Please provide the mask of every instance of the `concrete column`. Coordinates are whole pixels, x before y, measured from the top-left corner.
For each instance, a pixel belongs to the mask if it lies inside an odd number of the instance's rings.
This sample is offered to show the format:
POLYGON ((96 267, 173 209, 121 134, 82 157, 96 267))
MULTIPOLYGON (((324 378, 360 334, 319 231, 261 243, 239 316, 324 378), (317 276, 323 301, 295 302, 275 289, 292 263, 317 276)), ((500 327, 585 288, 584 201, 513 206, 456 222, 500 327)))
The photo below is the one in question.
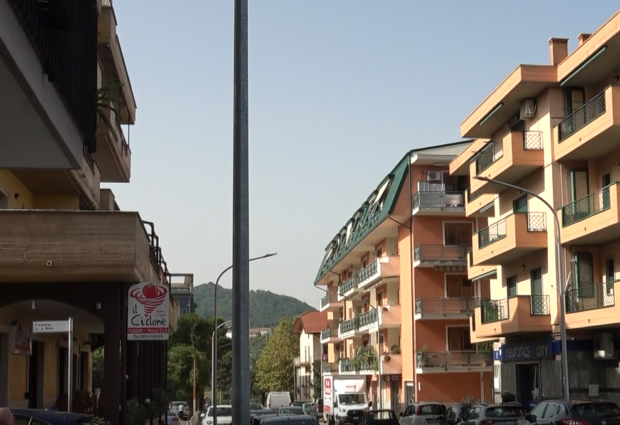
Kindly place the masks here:
POLYGON ((121 376, 123 372, 119 370, 120 366, 120 329, 121 307, 119 302, 120 284, 115 287, 111 287, 106 295, 105 309, 103 313, 104 325, 104 335, 105 345, 103 386, 102 390, 103 410, 104 418, 113 425, 120 424, 120 415, 121 393, 119 389, 121 386, 121 376))

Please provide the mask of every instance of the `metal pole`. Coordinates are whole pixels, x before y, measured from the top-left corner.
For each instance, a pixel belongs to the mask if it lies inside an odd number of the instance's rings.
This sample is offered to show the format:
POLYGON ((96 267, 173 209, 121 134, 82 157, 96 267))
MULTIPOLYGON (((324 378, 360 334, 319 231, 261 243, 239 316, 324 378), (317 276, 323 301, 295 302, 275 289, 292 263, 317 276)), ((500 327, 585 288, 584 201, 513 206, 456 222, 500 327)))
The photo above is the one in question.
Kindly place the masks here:
POLYGON ((566 320, 565 289, 564 272, 559 220, 555 211, 551 204, 544 199, 539 195, 525 188, 508 183, 481 176, 476 176, 475 179, 494 183, 522 191, 540 200, 550 211, 554 219, 557 263, 556 265, 558 278, 557 288, 559 300, 560 320, 561 358, 562 381, 563 389, 563 399, 570 399, 569 377, 568 364, 567 339, 566 320))
POLYGON ((377 348, 376 354, 377 356, 377 382, 378 392, 377 397, 378 405, 375 409, 381 409, 382 404, 381 393, 381 373, 382 363, 381 358, 379 341, 380 331, 380 313, 377 307, 373 306, 367 300, 360 299, 360 301, 364 302, 367 306, 371 308, 376 312, 377 320, 376 340, 377 348))
POLYGON ((68 380, 67 387, 68 392, 67 397, 67 411, 70 412, 72 411, 73 387, 73 321, 72 317, 68 317, 68 367, 67 376, 68 380))

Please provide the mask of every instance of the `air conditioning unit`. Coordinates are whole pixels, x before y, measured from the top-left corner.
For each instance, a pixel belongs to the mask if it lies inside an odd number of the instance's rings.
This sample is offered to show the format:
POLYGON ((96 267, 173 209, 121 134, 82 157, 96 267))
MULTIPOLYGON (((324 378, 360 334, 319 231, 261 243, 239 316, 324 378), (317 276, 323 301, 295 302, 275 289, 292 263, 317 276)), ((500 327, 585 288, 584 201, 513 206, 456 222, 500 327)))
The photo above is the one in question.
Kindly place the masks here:
POLYGON ((442 173, 439 171, 426 171, 427 182, 428 181, 441 181, 442 179, 442 173))
POLYGON ((521 120, 530 119, 536 117, 537 107, 536 101, 533 99, 527 99, 521 104, 520 113, 520 118, 521 120))
POLYGON ((614 342, 613 334, 609 332, 598 335, 594 340, 594 358, 601 359, 614 359, 616 358, 614 342))

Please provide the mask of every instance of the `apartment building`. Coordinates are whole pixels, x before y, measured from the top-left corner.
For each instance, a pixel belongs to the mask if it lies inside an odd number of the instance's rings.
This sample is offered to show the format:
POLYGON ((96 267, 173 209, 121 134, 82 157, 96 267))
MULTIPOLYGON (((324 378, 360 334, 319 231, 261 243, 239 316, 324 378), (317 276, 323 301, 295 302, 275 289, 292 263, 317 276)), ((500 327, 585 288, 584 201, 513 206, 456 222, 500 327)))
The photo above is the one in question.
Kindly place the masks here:
MULTIPOLYGON (((74 411, 95 411, 113 424, 120 423, 128 398, 143 400, 153 396, 153 388, 166 388, 166 340, 135 341, 128 337, 128 300, 130 287, 137 282, 152 282, 149 293, 133 294, 152 309, 169 300, 169 318, 156 318, 164 330, 176 328, 176 302, 170 298, 170 276, 153 223, 143 221, 138 213, 121 211, 111 190, 102 188, 101 183, 130 181, 131 153, 125 127, 135 122, 136 105, 116 30, 116 17, 110 0, 50 1, 0 0, 0 211, 0 282, 2 293, 0 309, 0 406, 67 409, 71 397, 74 411), (99 389, 92 387, 92 351, 103 344, 105 349, 103 385, 99 389), (73 339, 63 330, 52 333, 34 332, 33 322, 69 321, 73 322, 73 339)), ((47 330, 62 329, 51 325, 47 330)))
POLYGON ((619 269, 620 225, 618 187, 620 176, 620 12, 593 33, 578 35, 577 46, 569 55, 568 39, 554 38, 549 40, 550 64, 520 65, 461 123, 461 135, 476 140, 450 164, 451 177, 469 177, 465 214, 476 222, 468 273, 470 278, 479 280, 492 299, 477 307, 471 321, 471 341, 494 341, 494 389, 496 396, 502 391, 512 391, 521 403, 531 405, 542 399, 563 397, 561 356, 568 360, 570 396, 574 398, 602 397, 618 400, 618 328, 620 303, 615 300, 615 283, 619 269), (562 353, 562 308, 566 311, 565 317, 567 353, 562 353))
POLYGON ((178 305, 178 312, 179 316, 195 312, 194 295, 194 275, 186 273, 171 273, 170 278, 171 292, 178 305))
POLYGON ((327 312, 309 311, 296 318, 293 326, 292 333, 299 338, 299 354, 294 360, 295 371, 294 378, 294 392, 295 400, 313 402, 314 399, 321 397, 321 390, 322 378, 321 368, 323 356, 323 345, 320 339, 321 331, 326 328, 327 320, 327 312))
POLYGON ((369 398, 377 406, 401 411, 404 405, 413 401, 429 401, 460 402, 464 397, 471 396, 478 401, 492 397, 492 359, 488 344, 476 344, 470 339, 469 319, 481 298, 488 297, 488 289, 468 279, 467 258, 476 219, 465 217, 464 194, 468 179, 449 175, 448 164, 472 143, 467 141, 409 151, 382 181, 328 244, 325 255, 315 280, 315 285, 327 292, 320 302, 320 311, 326 311, 328 323, 320 336, 327 355, 323 363, 323 374, 352 374, 366 376, 369 398))

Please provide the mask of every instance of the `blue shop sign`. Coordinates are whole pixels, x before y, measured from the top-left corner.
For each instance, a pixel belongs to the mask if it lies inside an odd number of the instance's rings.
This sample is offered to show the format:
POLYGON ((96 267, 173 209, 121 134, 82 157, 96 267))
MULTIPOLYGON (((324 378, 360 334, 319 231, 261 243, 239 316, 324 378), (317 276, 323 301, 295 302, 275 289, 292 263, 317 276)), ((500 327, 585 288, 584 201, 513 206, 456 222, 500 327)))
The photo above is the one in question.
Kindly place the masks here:
POLYGON ((511 361, 534 360, 549 358, 551 358, 555 355, 552 339, 546 339, 542 340, 527 341, 511 342, 507 342, 499 349, 496 358, 496 353, 494 353, 494 358, 503 361, 511 361))

